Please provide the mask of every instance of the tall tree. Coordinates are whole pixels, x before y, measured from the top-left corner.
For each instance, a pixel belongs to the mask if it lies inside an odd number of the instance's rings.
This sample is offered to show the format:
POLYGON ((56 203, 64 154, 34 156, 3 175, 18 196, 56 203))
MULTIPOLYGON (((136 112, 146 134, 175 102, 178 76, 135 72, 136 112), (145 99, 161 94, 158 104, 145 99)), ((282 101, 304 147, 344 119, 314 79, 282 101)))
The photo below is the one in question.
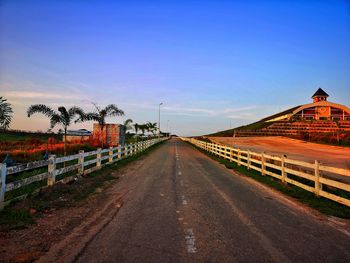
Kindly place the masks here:
POLYGON ((88 113, 83 115, 77 120, 78 122, 83 121, 88 121, 90 120, 97 121, 99 125, 100 131, 100 137, 101 147, 103 148, 104 145, 103 130, 106 124, 106 119, 107 117, 118 116, 122 116, 124 115, 124 111, 120 109, 114 104, 110 104, 103 108, 94 103, 95 111, 96 112, 88 113))
POLYGON ((146 126, 147 125, 148 127, 148 129, 154 136, 157 129, 157 123, 155 122, 156 123, 147 122, 146 126))
POLYGON ((28 108, 27 113, 28 117, 36 113, 40 113, 44 115, 50 119, 50 129, 54 128, 57 124, 62 125, 64 132, 64 154, 66 157, 66 141, 67 129, 70 125, 77 114, 81 119, 84 115, 84 113, 82 109, 78 107, 72 107, 67 110, 64 106, 58 107, 58 112, 55 111, 51 108, 45 105, 41 104, 35 104, 37 105, 32 105, 28 108))
POLYGON ((139 126, 141 126, 137 123, 135 123, 134 126, 134 128, 136 136, 137 136, 139 130, 139 126))
POLYGON ((10 103, 8 103, 6 99, 2 97, 0 97, 0 129, 5 129, 9 128, 10 124, 12 120, 12 112, 13 114, 12 108, 10 103))
POLYGON ((128 119, 124 121, 125 130, 127 131, 132 129, 134 127, 132 126, 133 120, 132 119, 128 119))
POLYGON ((145 132, 145 130, 146 132, 148 128, 146 124, 142 124, 140 125, 139 126, 140 131, 141 129, 142 136, 144 136, 145 132))

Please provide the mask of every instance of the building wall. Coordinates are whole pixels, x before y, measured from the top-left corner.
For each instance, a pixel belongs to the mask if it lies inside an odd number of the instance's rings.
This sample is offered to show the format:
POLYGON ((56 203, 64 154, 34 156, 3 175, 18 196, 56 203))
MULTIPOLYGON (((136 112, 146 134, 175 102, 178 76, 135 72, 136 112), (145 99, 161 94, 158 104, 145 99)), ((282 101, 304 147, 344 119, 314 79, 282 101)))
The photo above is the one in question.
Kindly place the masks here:
POLYGON ((93 141, 97 143, 97 144, 101 142, 101 140, 103 140, 103 144, 109 146, 114 146, 123 145, 125 142, 125 127, 124 125, 116 124, 106 124, 101 131, 101 127, 98 123, 94 123, 93 126, 93 141))
POLYGON ((311 120, 309 119, 318 120, 336 120, 334 119, 343 120, 349 120, 350 118, 350 113, 344 111, 344 110, 337 108, 329 106, 316 106, 314 107, 306 108, 301 111, 297 113, 293 116, 293 119, 300 119, 311 120))

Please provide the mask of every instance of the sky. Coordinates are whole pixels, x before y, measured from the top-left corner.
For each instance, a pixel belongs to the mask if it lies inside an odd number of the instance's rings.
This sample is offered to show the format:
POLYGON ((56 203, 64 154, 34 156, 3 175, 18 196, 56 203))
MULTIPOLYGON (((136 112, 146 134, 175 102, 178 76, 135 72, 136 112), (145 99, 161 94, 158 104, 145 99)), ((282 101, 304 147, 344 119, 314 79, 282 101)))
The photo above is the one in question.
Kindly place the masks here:
MULTIPOLYGON (((126 112, 125 117, 113 117, 107 121, 120 123, 129 117, 138 123, 158 122, 158 106, 161 101, 161 130, 184 136, 202 135, 247 124, 294 106, 311 102, 311 96, 319 86, 331 96, 328 100, 350 106, 350 1, 191 1, 65 1, 0 0, 0 94, 13 105, 14 117, 10 128, 26 130, 48 130, 49 120, 42 115, 26 116, 26 109, 33 104, 45 104, 56 109, 60 106, 78 106, 88 111, 93 111, 92 102, 102 106, 113 103, 126 112)), ((92 123, 73 124, 69 129, 86 128, 92 130, 92 123)))

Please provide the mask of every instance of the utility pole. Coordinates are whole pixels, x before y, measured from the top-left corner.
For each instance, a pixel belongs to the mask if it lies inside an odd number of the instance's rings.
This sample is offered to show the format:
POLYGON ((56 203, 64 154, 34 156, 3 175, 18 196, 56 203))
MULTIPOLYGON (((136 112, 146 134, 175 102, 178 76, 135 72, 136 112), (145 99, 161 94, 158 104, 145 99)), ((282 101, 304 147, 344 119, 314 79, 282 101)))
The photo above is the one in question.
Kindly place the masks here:
POLYGON ((168 138, 170 136, 169 127, 169 120, 167 120, 167 128, 168 138))
POLYGON ((160 106, 164 104, 163 103, 159 103, 159 114, 158 129, 158 139, 160 139, 160 106))

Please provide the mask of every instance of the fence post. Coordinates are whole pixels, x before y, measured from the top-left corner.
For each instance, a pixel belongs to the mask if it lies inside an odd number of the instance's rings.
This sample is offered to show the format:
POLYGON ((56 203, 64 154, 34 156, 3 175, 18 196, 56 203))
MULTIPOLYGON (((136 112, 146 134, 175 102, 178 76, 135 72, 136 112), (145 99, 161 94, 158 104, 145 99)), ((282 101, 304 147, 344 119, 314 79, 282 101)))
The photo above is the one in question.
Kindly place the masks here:
POLYGON ((265 173, 265 159, 264 152, 262 152, 261 157, 261 173, 264 177, 265 173))
POLYGON ((101 169, 101 156, 102 158, 101 150, 103 149, 99 148, 97 150, 97 157, 96 155, 97 160, 96 165, 97 169, 101 169))
POLYGON ((131 155, 130 148, 131 150, 131 146, 129 143, 125 148, 125 157, 129 157, 131 155))
POLYGON ((314 174, 315 176, 315 194, 318 198, 320 194, 320 192, 322 189, 322 185, 319 180, 320 178, 319 165, 319 161, 317 160, 315 160, 314 174))
POLYGON ((78 173, 79 175, 83 175, 84 173, 84 150, 80 150, 79 153, 78 165, 79 163, 80 165, 80 167, 78 169, 78 173))
POLYGON ((247 152, 247 169, 250 170, 251 168, 251 154, 249 149, 247 152))
POLYGON ((281 180, 283 184, 286 184, 286 180, 287 176, 285 169, 285 157, 287 156, 283 155, 281 157, 281 180))
POLYGON ((113 147, 109 147, 109 163, 112 163, 113 161, 113 147))
POLYGON ((238 162, 238 166, 241 166, 241 151, 239 147, 238 149, 237 158, 238 162))
POLYGON ((120 160, 122 156, 121 155, 122 147, 120 144, 118 147, 118 155, 117 156, 118 160, 120 160))
POLYGON ((1 171, 1 180, 0 197, 0 210, 3 209, 5 204, 4 203, 5 198, 6 184, 7 167, 6 163, 0 163, 1 171))
POLYGON ((55 184, 56 170, 56 155, 50 155, 49 158, 48 170, 49 174, 47 181, 47 185, 49 186, 53 186, 55 184))

